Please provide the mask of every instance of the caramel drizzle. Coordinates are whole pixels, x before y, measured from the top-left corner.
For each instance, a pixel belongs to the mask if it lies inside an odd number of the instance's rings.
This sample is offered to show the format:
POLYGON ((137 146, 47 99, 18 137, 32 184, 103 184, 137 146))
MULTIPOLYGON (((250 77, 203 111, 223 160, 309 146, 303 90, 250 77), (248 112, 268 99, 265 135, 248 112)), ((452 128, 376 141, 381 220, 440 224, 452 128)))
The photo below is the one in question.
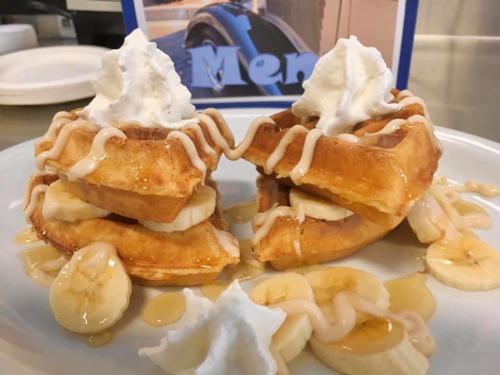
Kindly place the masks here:
POLYGON ((283 310, 288 315, 303 314, 307 314, 312 324, 314 335, 319 341, 326 343, 331 343, 339 341, 345 337, 355 328, 357 319, 357 311, 378 318, 390 319, 403 325, 409 336, 411 341, 417 350, 426 355, 430 355, 435 351, 436 347, 434 340, 421 316, 417 313, 409 311, 405 311, 398 313, 394 313, 381 309, 372 302, 352 292, 342 291, 333 298, 332 303, 336 321, 332 323, 329 322, 317 304, 310 300, 306 299, 295 299, 277 303, 269 306, 269 307, 283 310))

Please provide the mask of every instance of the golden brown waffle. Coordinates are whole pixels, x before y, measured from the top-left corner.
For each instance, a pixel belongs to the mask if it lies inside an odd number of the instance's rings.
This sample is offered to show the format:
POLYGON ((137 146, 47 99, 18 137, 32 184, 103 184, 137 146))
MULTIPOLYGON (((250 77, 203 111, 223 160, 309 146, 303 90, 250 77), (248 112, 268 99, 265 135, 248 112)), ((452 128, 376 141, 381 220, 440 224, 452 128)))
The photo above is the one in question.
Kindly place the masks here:
MULTIPOLYGON (((114 137, 107 140, 105 147, 106 157, 99 162, 95 170, 72 184, 72 191, 80 198, 90 203, 125 216, 139 219, 166 222, 171 222, 185 205, 194 191, 199 187, 204 177, 202 172, 194 166, 183 144, 176 138, 167 139, 170 130, 164 129, 129 126, 120 129, 127 135, 127 140, 114 137)), ((88 126, 79 127, 70 133, 59 157, 47 160, 46 165, 67 181, 69 169, 88 154, 98 130, 88 122, 88 126)), ((216 157, 212 157, 204 151, 200 140, 193 129, 182 130, 193 142, 200 158, 206 166, 208 173, 216 167, 222 151, 213 142, 204 124, 200 123, 201 128, 208 143, 216 152, 216 157)), ((43 139, 36 145, 35 156, 54 147, 54 140, 43 139)), ((86 122, 72 112, 67 118, 67 123, 56 131, 56 135, 72 122, 86 122)), ((226 140, 231 143, 233 138, 220 123, 218 117, 212 117, 226 140)))
MULTIPOLYGON (((426 120, 406 122, 391 134, 385 134, 362 137, 367 133, 377 132, 393 119, 406 119, 414 115, 424 116, 425 111, 421 103, 413 103, 405 106, 397 113, 366 121, 357 125, 353 134, 361 138, 360 143, 352 143, 335 137, 321 136, 316 144, 311 165, 308 171, 301 179, 300 189, 326 198, 357 213, 363 217, 392 228, 400 222, 413 202, 418 199, 431 183, 441 153, 438 145, 427 127, 426 120)), ((301 122, 288 110, 271 116, 276 124, 265 124, 259 128, 251 146, 244 154, 244 158, 256 165, 261 173, 267 161, 282 139, 292 126, 301 122)), ((286 149, 284 156, 273 168, 271 175, 279 177, 283 183, 291 185, 290 177, 292 169, 298 164, 303 151, 306 133, 298 133, 286 149)), ((307 129, 313 129, 315 120, 304 125, 307 129)))
MULTIPOLYGON (((108 217, 72 222, 53 219, 47 220, 42 216, 42 209, 44 193, 38 195, 35 209, 29 218, 38 237, 61 251, 71 253, 95 241, 102 241, 110 243, 115 247, 129 274, 138 282, 149 285, 195 285, 207 283, 215 280, 226 265, 238 263, 239 258, 231 255, 223 249, 215 234, 213 226, 219 229, 226 229, 218 210, 210 219, 181 232, 166 233, 149 230, 135 221, 114 215, 108 217)), ((49 184, 58 178, 53 176, 45 177, 32 178, 28 191, 40 184, 49 184)))
MULTIPOLYGON (((274 268, 282 269, 325 262, 344 257, 351 254, 370 243, 382 237, 388 232, 387 228, 366 220, 355 214, 344 219, 333 221, 318 220, 307 216, 301 225, 295 218, 288 216, 277 217, 267 235, 253 248, 258 260, 264 262, 269 261, 274 268), (294 243, 296 240, 300 246, 300 251, 294 243)), ((276 204, 280 206, 289 206, 288 196, 289 188, 271 177, 261 176, 257 182, 257 203, 259 212, 265 212, 276 204)))

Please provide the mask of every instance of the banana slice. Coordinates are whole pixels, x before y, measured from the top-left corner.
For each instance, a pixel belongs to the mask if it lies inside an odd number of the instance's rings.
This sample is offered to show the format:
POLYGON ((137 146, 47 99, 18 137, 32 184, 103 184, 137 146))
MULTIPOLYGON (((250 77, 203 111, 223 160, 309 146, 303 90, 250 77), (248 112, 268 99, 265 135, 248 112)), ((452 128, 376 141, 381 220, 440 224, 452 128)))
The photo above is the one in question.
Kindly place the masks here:
POLYGON ((150 221, 140 221, 142 225, 152 230, 157 231, 169 232, 184 231, 197 224, 209 218, 214 212, 216 205, 216 191, 209 186, 203 186, 193 194, 188 203, 179 213, 175 219, 169 223, 165 223, 150 221))
POLYGON ((62 180, 57 180, 50 185, 46 191, 42 211, 43 217, 48 220, 53 218, 65 221, 72 222, 100 217, 104 217, 110 214, 110 212, 92 205, 78 198, 67 190, 62 180))
MULTIPOLYGON (((306 299, 314 301, 314 295, 312 290, 304 276, 296 273, 285 273, 265 280, 259 284, 250 292, 250 297, 255 303, 263 305, 270 305, 288 300, 299 299, 306 299)), ((307 314, 289 315, 278 331, 274 334, 272 344, 278 351, 285 362, 289 362, 302 352, 312 334, 312 324, 307 314)))
POLYGON ((427 251, 426 260, 430 273, 437 279, 443 283, 449 286, 464 290, 490 290, 500 287, 500 253, 482 241, 471 232, 467 231, 460 238, 455 241, 439 241, 430 246, 427 251))
POLYGON ((412 375, 426 374, 429 366, 427 358, 416 349, 409 339, 405 330, 401 324, 387 320, 371 319, 359 325, 347 336, 338 342, 326 344, 313 337, 310 340, 310 345, 315 355, 328 366, 341 373, 356 375, 401 375, 405 374, 412 375))
POLYGON ((291 206, 300 212, 302 212, 307 216, 320 220, 333 221, 339 220, 354 215, 352 211, 336 205, 329 201, 313 195, 311 195, 296 189, 290 189, 289 198, 291 206))
POLYGON ((435 299, 425 283, 427 275, 420 273, 415 273, 411 275, 387 281, 384 284, 390 295, 390 310, 394 312, 409 310, 417 312, 423 317, 425 321, 429 321, 434 313, 436 306, 435 299))
POLYGON ((421 197, 419 201, 415 203, 408 213, 407 218, 409 224, 420 242, 428 244, 441 239, 446 235, 445 230, 453 225, 433 195, 428 191, 421 197))
MULTIPOLYGON (((305 276, 313 290, 316 302, 329 321, 332 323, 336 321, 332 301, 336 294, 342 291, 351 291, 372 302, 378 307, 385 310, 389 308, 390 301, 388 292, 380 281, 370 274, 356 269, 345 267, 325 267, 321 270, 313 271, 305 275, 305 276)), ((357 322, 363 322, 369 318, 363 313, 357 313, 357 322)))
POLYGON ((50 307, 56 320, 65 328, 75 333, 97 333, 110 327, 120 319, 128 306, 131 292, 131 281, 125 269, 114 248, 111 244, 102 242, 95 242, 75 252, 70 260, 61 270, 52 284, 50 290, 50 307))
POLYGON ((284 361, 287 363, 291 361, 302 352, 302 351, 311 337, 313 329, 311 322, 307 314, 289 315, 276 333, 274 334, 272 342, 279 352, 284 361))

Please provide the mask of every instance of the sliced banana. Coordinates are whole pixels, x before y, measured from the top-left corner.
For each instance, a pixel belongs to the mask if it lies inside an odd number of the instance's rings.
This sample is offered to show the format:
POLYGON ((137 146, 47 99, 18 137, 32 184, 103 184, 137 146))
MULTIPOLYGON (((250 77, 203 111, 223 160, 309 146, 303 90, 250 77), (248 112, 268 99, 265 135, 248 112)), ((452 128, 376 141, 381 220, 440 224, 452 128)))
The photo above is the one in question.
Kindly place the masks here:
POLYGON ((406 374, 413 375, 426 374, 429 366, 427 358, 416 349, 409 339, 405 330, 401 324, 387 320, 371 319, 359 325, 345 338, 335 343, 324 343, 313 337, 310 340, 310 346, 317 357, 328 366, 341 373, 356 375, 402 375, 406 374))
POLYGON ((284 361, 287 363, 291 361, 302 352, 302 351, 311 337, 313 329, 311 322, 307 314, 289 315, 283 324, 275 334, 274 334, 272 342, 279 352, 284 361))
POLYGON ((338 206, 327 200, 313 195, 308 194, 297 189, 291 189, 289 195, 290 205, 299 212, 303 212, 307 216, 320 220, 333 221, 340 220, 353 215, 353 212, 345 208, 338 206))
POLYGON ((87 220, 99 217, 104 217, 110 214, 110 212, 97 207, 86 202, 74 196, 71 192, 67 190, 63 180, 58 180, 54 182, 47 188, 42 209, 42 214, 45 219, 56 219, 71 222, 82 220, 87 220))
POLYGON ((445 230, 453 225, 433 195, 428 191, 422 196, 420 200, 415 203, 408 213, 407 218, 409 224, 420 242, 428 244, 441 239, 446 235, 445 230))
POLYGON ((417 312, 423 317, 425 321, 429 321, 435 311, 436 305, 434 297, 427 287, 425 283, 427 275, 420 273, 414 273, 414 274, 399 278, 387 281, 384 284, 390 295, 390 311, 397 312, 408 310, 417 312))
POLYGON ((195 225, 196 225, 209 218, 214 212, 216 205, 216 191, 209 186, 203 186, 193 194, 188 203, 179 213, 173 221, 169 223, 165 223, 150 221, 140 221, 142 225, 152 230, 167 232, 184 231, 195 225))
POLYGON ((56 320, 65 328, 75 333, 96 333, 104 330, 115 324, 122 316, 128 306, 131 292, 131 281, 125 269, 114 248, 111 244, 103 242, 95 242, 75 252, 70 260, 61 270, 52 284, 50 290, 50 307, 56 320))
POLYGON ((426 261, 429 271, 436 279, 449 286, 464 290, 490 290, 500 287, 500 253, 482 241, 475 235, 471 232, 467 231, 459 239, 452 241, 439 241, 431 245, 428 249, 426 257, 426 261))
MULTIPOLYGON (((321 270, 313 271, 305 275, 309 283, 313 290, 316 302, 331 324, 336 321, 332 302, 337 293, 344 291, 351 291, 372 302, 378 307, 385 310, 389 308, 390 303, 389 294, 382 283, 370 274, 363 271, 347 267, 326 267, 321 270)), ((362 313, 357 313, 357 323, 364 321, 369 317, 362 313)))
MULTIPOLYGON (((314 302, 314 295, 312 290, 304 276, 296 273, 284 273, 263 281, 256 286, 250 294, 250 298, 256 303, 263 305, 270 305, 281 302, 296 299, 307 299, 314 302)), ((287 316, 285 322, 275 334, 272 343, 281 355, 285 362, 289 362, 302 352, 312 334, 312 324, 306 313, 287 316)))

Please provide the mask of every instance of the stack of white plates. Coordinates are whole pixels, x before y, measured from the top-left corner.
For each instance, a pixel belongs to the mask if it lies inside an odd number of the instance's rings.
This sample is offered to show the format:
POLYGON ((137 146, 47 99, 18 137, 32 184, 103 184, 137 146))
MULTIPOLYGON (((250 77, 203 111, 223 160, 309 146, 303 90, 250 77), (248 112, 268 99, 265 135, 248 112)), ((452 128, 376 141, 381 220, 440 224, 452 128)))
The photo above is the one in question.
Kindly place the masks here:
POLYGON ((108 50, 100 47, 86 46, 57 46, 31 49, 0 56, 0 104, 18 105, 51 104, 81 99, 95 95, 91 83, 97 76, 101 68, 102 54, 108 50))

